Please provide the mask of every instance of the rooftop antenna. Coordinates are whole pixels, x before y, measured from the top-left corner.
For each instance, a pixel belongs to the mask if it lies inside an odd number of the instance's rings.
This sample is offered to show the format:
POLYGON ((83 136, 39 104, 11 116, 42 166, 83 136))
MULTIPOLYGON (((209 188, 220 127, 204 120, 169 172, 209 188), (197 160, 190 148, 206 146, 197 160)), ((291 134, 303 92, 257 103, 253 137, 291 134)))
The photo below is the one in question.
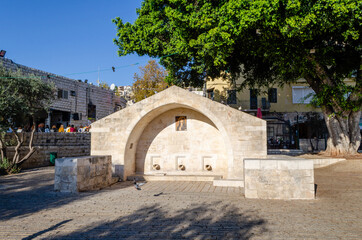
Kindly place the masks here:
POLYGON ((100 86, 100 82, 99 78, 100 72, 100 67, 98 65, 98 78, 97 82, 98 86, 100 86))

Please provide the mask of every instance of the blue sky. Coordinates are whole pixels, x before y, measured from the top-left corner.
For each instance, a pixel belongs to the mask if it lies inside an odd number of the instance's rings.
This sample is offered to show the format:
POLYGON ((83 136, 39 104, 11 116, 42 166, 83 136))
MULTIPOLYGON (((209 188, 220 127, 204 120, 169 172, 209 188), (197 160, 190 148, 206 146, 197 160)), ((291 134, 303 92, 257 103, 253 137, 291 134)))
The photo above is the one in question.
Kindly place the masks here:
POLYGON ((136 9, 141 7, 141 0, 64 0, 60 1, 42 0, 1 0, 0 33, 0 49, 7 50, 6 57, 12 60, 16 63, 76 79, 87 79, 95 85, 98 77, 97 68, 101 69, 100 80, 109 84, 113 83, 119 86, 132 84, 134 73, 139 72, 139 66, 145 66, 150 58, 146 56, 130 55, 120 58, 117 53, 117 47, 113 43, 113 38, 116 38, 116 26, 111 20, 118 16, 125 22, 133 22, 137 19, 136 9), (112 66, 119 67, 115 72, 111 71, 112 66), (92 73, 84 73, 84 72, 96 71, 92 73))

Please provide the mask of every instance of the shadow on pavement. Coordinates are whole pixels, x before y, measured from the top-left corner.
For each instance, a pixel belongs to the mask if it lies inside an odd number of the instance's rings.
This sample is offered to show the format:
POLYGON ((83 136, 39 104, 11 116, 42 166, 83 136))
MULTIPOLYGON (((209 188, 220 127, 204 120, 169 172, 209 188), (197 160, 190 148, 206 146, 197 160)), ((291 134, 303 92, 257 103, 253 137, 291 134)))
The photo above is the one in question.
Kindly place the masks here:
POLYGON ((72 219, 68 219, 70 220, 65 220, 54 225, 48 228, 37 233, 31 235, 27 237, 22 239, 23 240, 30 240, 35 238, 47 232, 52 231, 63 225, 68 222, 72 221, 72 219))
MULTIPOLYGON (((0 220, 8 220, 15 217, 24 217, 37 212, 48 209, 55 208, 68 204, 73 201, 79 200, 102 192, 103 191, 94 191, 78 193, 62 193, 54 191, 54 168, 44 168, 37 171, 26 171, 20 174, 3 177, 0 177, 0 220)), ((126 187, 131 187, 127 185, 126 187)))
POLYGON ((265 228, 266 221, 259 218, 253 212, 240 213, 238 209, 217 202, 206 206, 200 204, 191 206, 190 208, 181 210, 176 212, 169 212, 163 209, 162 205, 156 204, 141 208, 133 213, 113 221, 103 222, 88 226, 81 230, 65 235, 57 236, 49 239, 177 239, 181 238, 192 239, 247 239, 254 237, 260 236, 269 231, 265 228))

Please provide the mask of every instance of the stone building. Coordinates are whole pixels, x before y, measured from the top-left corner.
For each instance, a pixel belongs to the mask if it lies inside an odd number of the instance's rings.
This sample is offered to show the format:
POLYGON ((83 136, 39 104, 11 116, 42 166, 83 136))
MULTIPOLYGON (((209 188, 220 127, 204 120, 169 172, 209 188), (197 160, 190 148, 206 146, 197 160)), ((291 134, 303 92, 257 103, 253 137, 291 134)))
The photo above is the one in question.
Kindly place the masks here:
POLYGON ((117 90, 121 97, 126 98, 124 99, 129 100, 131 99, 133 95, 133 91, 132 86, 119 86, 117 90))
POLYGON ((48 116, 44 116, 43 121, 49 126, 62 124, 66 125, 73 124, 76 126, 84 125, 88 125, 89 123, 102 118, 126 106, 126 101, 122 98, 115 95, 113 91, 96 86, 80 80, 76 80, 65 77, 18 64, 9 59, 0 57, 0 65, 2 65, 9 70, 16 71, 19 69, 25 74, 33 74, 42 77, 42 79, 51 81, 55 84, 57 91, 54 102, 51 104, 48 116))
POLYGON ((173 177, 185 180, 208 181, 215 179, 231 180, 239 186, 243 186, 243 170, 244 158, 265 158, 267 154, 266 137, 266 121, 198 95, 178 87, 174 86, 106 117, 92 124, 91 135, 91 155, 111 155, 114 174, 124 179, 140 176, 146 177, 173 177))

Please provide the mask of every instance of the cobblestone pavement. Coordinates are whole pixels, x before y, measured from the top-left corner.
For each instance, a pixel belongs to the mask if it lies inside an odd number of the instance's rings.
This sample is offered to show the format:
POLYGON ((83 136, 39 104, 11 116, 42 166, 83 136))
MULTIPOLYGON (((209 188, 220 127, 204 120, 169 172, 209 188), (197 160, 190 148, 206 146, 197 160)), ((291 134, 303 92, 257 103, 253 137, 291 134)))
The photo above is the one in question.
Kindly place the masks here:
POLYGON ((28 171, 17 175, 0 177, 0 239, 176 239, 180 238, 189 239, 362 239, 362 159, 342 162, 325 168, 315 170, 315 179, 317 186, 317 199, 288 201, 278 200, 253 200, 243 198, 242 189, 214 187, 209 182, 151 182, 144 185, 141 191, 136 190, 130 182, 117 183, 111 187, 98 191, 70 194, 58 193, 53 191, 54 168, 50 167, 28 171))

